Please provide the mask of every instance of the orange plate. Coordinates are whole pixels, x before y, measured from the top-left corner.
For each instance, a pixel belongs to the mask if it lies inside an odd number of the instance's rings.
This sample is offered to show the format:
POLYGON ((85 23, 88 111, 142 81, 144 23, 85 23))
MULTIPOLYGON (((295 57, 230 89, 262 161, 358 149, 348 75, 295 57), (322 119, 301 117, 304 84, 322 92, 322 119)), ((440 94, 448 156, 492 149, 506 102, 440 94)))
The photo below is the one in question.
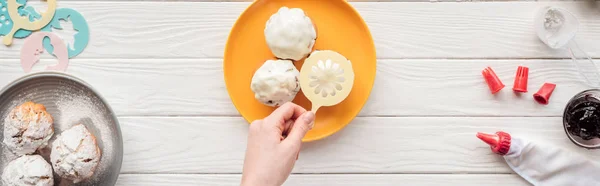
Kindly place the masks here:
MULTIPOLYGON (((301 8, 312 20, 317 30, 317 37, 314 49, 319 50, 332 50, 340 53, 351 61, 355 72, 355 80, 353 88, 349 96, 342 102, 335 106, 320 108, 316 115, 315 127, 307 133, 303 141, 307 142, 324 138, 338 131, 352 121, 358 114, 367 101, 374 82, 376 71, 376 50, 369 29, 356 10, 344 0, 257 0, 250 5, 241 15, 233 27, 229 36, 225 50, 224 59, 224 73, 226 86, 233 103, 244 118, 249 122, 268 116, 275 108, 263 105, 254 98, 254 94, 250 88, 251 80, 254 73, 267 59, 276 59, 266 44, 264 33, 265 24, 272 14, 276 13, 280 7, 285 6, 292 8, 301 8)), ((310 101, 300 92, 293 102, 302 106, 307 109, 311 108, 310 101)), ((304 60, 295 62, 296 67, 300 69, 304 60)))

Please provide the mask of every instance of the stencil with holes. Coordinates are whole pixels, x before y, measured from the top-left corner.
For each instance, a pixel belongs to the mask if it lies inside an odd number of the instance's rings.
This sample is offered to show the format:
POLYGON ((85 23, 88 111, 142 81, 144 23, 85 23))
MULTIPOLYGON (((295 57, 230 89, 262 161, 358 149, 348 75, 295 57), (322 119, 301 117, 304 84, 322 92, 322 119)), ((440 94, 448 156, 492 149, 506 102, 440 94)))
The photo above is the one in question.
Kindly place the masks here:
POLYGON ((11 45, 17 31, 22 30, 36 31, 42 28, 48 24, 53 18, 55 13, 57 4, 55 0, 47 0, 48 7, 46 11, 41 14, 39 20, 30 21, 30 16, 27 15, 22 17, 19 13, 19 7, 21 7, 25 4, 17 2, 17 0, 9 0, 6 2, 6 6, 1 9, 2 11, 5 7, 12 22, 10 25, 12 26, 9 32, 4 36, 3 40, 3 44, 7 45, 11 45))
POLYGON ((352 89, 354 81, 354 73, 351 62, 342 55, 336 52, 328 50, 322 51, 315 51, 305 60, 300 73, 299 79, 301 88, 304 94, 312 103, 312 111, 315 112, 321 107, 326 106, 333 106, 343 101, 348 96, 352 89))
MULTIPOLYGON (((11 31, 12 27, 12 21, 10 16, 8 13, 7 4, 7 0, 0 0, 0 35, 5 35, 9 33, 11 31)), ((30 20, 37 18, 39 18, 37 13, 36 12, 32 12, 33 7, 24 7, 18 9, 18 13, 23 16, 30 16, 30 20)), ((24 38, 30 35, 33 32, 26 30, 19 30, 14 34, 14 38, 24 38)), ((17 3, 21 4, 25 4, 27 2, 24 0, 18 0, 17 3)))

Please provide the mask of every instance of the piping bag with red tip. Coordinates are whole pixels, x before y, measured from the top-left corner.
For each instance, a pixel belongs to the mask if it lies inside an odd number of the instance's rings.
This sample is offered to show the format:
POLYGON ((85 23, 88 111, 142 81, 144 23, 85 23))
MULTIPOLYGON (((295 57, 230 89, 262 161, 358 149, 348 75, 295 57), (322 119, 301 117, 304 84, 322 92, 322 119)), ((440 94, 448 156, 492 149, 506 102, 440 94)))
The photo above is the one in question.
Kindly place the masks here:
POLYGON ((508 133, 500 131, 494 134, 477 133, 477 137, 486 143, 490 145, 492 151, 497 154, 502 155, 509 167, 526 180, 536 186, 564 186, 568 185, 579 186, 585 186, 600 185, 600 162, 587 159, 583 156, 560 148, 556 148, 532 142, 528 140, 516 137, 512 137, 508 133))

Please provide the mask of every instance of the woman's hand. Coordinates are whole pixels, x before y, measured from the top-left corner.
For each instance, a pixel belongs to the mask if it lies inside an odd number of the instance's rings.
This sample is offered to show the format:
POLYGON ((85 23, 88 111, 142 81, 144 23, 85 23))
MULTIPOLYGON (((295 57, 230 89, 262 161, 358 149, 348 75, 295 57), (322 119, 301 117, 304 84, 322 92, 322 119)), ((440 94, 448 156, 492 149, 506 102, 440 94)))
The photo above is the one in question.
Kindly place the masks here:
POLYGON ((302 142, 301 140, 312 126, 315 116, 313 112, 306 111, 305 109, 295 104, 288 102, 277 109, 270 115, 262 120, 253 121, 250 126, 242 179, 241 186, 279 186, 283 184, 291 172, 298 157, 302 142))

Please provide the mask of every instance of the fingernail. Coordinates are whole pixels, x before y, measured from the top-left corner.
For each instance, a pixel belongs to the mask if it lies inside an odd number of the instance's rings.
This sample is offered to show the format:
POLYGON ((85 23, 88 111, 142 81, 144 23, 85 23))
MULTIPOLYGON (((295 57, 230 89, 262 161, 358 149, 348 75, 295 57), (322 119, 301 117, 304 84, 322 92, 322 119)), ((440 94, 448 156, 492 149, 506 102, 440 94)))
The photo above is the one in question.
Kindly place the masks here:
POLYGON ((315 114, 311 111, 307 112, 303 118, 304 121, 309 124, 311 130, 313 128, 314 124, 315 114))

